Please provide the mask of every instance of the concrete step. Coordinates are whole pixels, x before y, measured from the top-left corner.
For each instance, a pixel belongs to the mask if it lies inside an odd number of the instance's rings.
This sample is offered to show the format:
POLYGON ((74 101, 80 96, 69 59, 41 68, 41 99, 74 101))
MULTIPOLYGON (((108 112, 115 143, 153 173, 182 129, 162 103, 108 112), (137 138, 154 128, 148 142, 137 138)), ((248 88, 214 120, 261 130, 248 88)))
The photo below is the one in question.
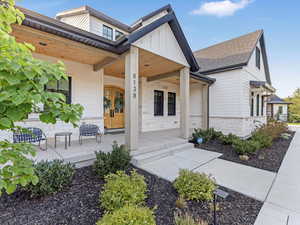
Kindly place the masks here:
POLYGON ((169 156, 177 152, 180 152, 188 149, 192 149, 194 148, 194 144, 185 142, 185 143, 174 146, 172 146, 172 147, 154 151, 149 152, 137 155, 132 157, 132 164, 136 166, 140 166, 147 163, 169 156))
POLYGON ((158 151, 163 150, 174 147, 180 145, 188 143, 188 141, 187 140, 178 138, 179 139, 174 140, 170 140, 169 142, 153 144, 149 145, 151 146, 139 147, 138 151, 135 151, 131 152, 131 155, 134 156, 142 155, 143 154, 158 151))
POLYGON ((95 154, 93 153, 88 153, 86 154, 81 154, 75 155, 68 157, 65 158, 64 161, 70 163, 74 164, 76 168, 80 168, 90 166, 93 164, 96 158, 95 154))

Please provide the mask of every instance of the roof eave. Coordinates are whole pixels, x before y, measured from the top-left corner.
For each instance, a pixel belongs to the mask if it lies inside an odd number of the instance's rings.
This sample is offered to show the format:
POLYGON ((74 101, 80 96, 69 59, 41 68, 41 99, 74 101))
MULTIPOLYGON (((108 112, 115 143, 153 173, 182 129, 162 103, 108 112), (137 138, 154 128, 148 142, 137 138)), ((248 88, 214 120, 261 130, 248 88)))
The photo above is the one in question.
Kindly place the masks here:
POLYGON ((209 84, 213 84, 216 80, 216 79, 208 77, 204 75, 197 73, 190 72, 190 76, 195 79, 202 81, 209 84))
POLYGON ((242 69, 243 67, 247 65, 247 63, 242 63, 240 64, 232 65, 218 68, 210 70, 201 71, 199 72, 205 75, 211 74, 224 72, 238 69, 242 69))

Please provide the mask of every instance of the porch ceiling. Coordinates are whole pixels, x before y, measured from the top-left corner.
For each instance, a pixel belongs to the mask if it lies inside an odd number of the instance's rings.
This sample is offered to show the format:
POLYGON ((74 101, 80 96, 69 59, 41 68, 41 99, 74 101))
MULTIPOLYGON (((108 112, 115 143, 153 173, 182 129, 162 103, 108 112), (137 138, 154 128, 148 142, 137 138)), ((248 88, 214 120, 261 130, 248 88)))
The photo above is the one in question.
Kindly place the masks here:
MULTIPOLYGON (((139 49, 139 75, 145 77, 149 77, 157 75, 162 74, 168 73, 180 70, 184 66, 182 65, 174 62, 170 60, 150 52, 142 49, 139 49)), ((124 77, 125 71, 125 57, 121 57, 120 59, 104 68, 105 74, 113 76, 122 77, 124 77)))
POLYGON ((26 42, 31 44, 35 46, 35 52, 38 53, 63 59, 70 60, 86 64, 94 65, 99 63, 108 58, 116 58, 119 56, 110 52, 88 46, 84 44, 67 39, 54 35, 25 26, 14 25, 12 34, 18 42, 26 42))

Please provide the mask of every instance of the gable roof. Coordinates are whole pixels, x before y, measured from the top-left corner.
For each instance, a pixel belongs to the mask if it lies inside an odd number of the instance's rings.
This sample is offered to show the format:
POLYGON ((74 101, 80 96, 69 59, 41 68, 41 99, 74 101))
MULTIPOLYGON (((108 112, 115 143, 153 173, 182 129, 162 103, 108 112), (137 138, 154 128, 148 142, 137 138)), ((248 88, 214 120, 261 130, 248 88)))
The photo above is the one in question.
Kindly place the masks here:
POLYGON ((86 5, 81 7, 64 11, 57 14, 56 17, 58 19, 75 15, 80 15, 86 13, 88 13, 93 16, 116 27, 120 29, 125 31, 129 32, 133 29, 131 27, 111 17, 101 12, 86 5))
POLYGON ((272 104, 292 104, 290 103, 285 101, 276 95, 272 95, 268 98, 267 103, 272 104))
POLYGON ((200 67, 200 72, 204 74, 210 74, 230 69, 234 69, 241 68, 247 65, 256 46, 258 42, 260 42, 264 65, 265 69, 266 79, 269 84, 271 83, 267 58, 263 33, 263 30, 259 30, 224 42, 193 52, 200 67))
MULTIPOLYGON (((199 70, 199 66, 187 41, 182 30, 178 21, 170 5, 168 5, 158 10, 155 11, 155 13, 159 13, 167 8, 168 14, 141 28, 137 30, 135 26, 132 31, 128 34, 116 41, 112 41, 87 31, 80 29, 68 24, 62 22, 56 19, 51 18, 37 13, 30 10, 18 7, 25 15, 25 19, 22 25, 28 26, 33 28, 69 39, 75 41, 79 42, 98 48, 105 50, 110 51, 117 54, 121 54, 127 51, 132 43, 154 30, 163 24, 168 23, 186 59, 190 66, 190 71, 195 72, 199 70)), ((149 17, 149 15, 157 15, 152 13, 151 13, 145 17, 149 17)))

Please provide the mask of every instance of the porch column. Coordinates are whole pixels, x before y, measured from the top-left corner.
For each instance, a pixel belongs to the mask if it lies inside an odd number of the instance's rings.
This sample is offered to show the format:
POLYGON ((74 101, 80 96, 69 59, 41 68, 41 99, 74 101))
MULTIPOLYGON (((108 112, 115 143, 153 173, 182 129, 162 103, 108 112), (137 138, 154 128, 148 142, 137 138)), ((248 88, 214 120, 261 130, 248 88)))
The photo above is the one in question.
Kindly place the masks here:
POLYGON ((181 136, 186 139, 189 137, 189 127, 190 127, 189 123, 190 111, 189 113, 190 107, 189 103, 190 99, 190 72, 189 68, 185 67, 184 68, 180 70, 180 124, 181 136))
POLYGON ((138 143, 139 129, 138 125, 139 121, 138 105, 138 94, 139 74, 138 67, 139 61, 138 63, 139 52, 137 47, 131 46, 129 52, 125 57, 125 144, 127 148, 133 151, 138 149, 138 143))
POLYGON ((202 99, 202 127, 203 129, 207 129, 209 128, 208 125, 208 114, 209 108, 208 110, 209 104, 209 88, 207 84, 205 84, 204 86, 203 84, 202 99))
POLYGON ((102 124, 100 126, 101 131, 104 132, 104 104, 103 106, 104 102, 103 100, 104 96, 104 70, 103 68, 99 70, 100 80, 99 88, 100 96, 100 107, 101 105, 100 110, 100 118, 102 122, 102 124))

